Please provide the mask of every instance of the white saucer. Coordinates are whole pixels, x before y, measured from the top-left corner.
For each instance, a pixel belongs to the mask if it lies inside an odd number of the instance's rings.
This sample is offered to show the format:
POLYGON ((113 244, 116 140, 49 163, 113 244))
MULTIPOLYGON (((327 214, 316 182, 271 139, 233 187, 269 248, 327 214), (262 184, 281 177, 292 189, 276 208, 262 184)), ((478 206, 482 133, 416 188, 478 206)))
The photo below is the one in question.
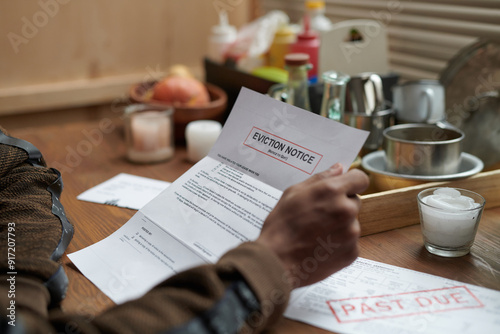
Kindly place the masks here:
POLYGON ((484 167, 482 160, 471 154, 463 152, 461 156, 461 161, 458 172, 454 174, 432 176, 424 175, 414 175, 400 174, 386 171, 385 152, 383 151, 375 151, 364 156, 361 163, 363 169, 371 173, 380 174, 391 177, 409 180, 428 181, 445 181, 464 178, 474 175, 480 172, 484 167))

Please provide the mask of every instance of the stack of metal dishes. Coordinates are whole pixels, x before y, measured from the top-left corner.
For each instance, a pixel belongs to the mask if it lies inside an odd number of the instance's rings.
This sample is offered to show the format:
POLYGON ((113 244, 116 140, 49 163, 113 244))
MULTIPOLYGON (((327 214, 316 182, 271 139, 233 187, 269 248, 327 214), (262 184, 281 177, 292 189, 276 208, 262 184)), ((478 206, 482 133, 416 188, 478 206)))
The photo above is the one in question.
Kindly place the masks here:
POLYGON ((438 80, 419 80, 406 82, 393 87, 393 107, 396 125, 386 128, 383 132, 383 150, 374 151, 362 157, 361 167, 370 174, 373 190, 381 191, 411 186, 428 182, 448 181, 470 177, 480 172, 485 168, 492 169, 500 163, 499 129, 500 113, 500 85, 496 79, 500 74, 500 43, 487 40, 479 40, 460 51, 451 59, 438 80))
POLYGON ((383 149, 370 153, 363 157, 361 165, 370 175, 373 189, 377 191, 383 191, 416 185, 428 182, 447 181, 468 177, 478 173, 485 167, 481 159, 462 151, 462 144, 465 137, 463 132, 457 128, 440 124, 423 124, 411 123, 392 126, 384 130, 383 134, 384 138, 383 149))

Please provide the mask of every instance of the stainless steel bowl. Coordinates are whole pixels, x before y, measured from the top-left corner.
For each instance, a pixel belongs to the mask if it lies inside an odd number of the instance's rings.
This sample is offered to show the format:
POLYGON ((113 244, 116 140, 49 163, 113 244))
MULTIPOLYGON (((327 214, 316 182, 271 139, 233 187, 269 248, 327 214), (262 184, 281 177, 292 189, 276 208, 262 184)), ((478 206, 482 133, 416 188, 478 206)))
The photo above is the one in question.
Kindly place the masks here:
POLYGON ((383 145, 385 153, 387 170, 396 173, 410 175, 422 175, 431 176, 455 174, 458 170, 461 162, 462 144, 465 134, 460 130, 451 126, 445 127, 428 124, 404 124, 393 126, 385 129, 383 133, 384 141, 383 145))

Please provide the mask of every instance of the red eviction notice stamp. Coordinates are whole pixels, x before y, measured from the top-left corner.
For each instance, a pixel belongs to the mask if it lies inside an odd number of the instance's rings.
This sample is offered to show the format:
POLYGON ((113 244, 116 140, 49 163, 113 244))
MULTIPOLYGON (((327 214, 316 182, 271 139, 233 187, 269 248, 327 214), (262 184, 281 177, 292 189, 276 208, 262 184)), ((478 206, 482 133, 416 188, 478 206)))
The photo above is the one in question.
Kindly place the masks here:
POLYGON ((484 306, 480 300, 465 286, 454 287, 403 293, 374 296, 350 298, 326 301, 329 307, 339 323, 343 323, 356 322, 387 318, 409 316, 426 313, 444 312, 472 308, 480 308, 484 306))

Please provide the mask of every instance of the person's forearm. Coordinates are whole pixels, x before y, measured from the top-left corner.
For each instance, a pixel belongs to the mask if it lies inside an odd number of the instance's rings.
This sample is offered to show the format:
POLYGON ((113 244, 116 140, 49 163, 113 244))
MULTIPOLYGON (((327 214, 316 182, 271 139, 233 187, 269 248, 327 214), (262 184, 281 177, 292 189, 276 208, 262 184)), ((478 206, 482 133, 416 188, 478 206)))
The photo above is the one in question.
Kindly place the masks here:
POLYGON ((255 332, 274 323, 284 310, 288 301, 290 288, 284 279, 284 271, 281 260, 263 244, 247 243, 225 254, 217 264, 198 267, 178 274, 160 284, 142 298, 111 308, 91 320, 83 316, 58 312, 48 312, 49 304, 56 305, 64 295, 66 284, 57 278, 66 277, 63 269, 57 261, 70 241, 73 229, 67 220, 58 200, 61 188, 59 173, 45 166, 41 153, 30 143, 9 136, 0 128, 0 228, 3 242, 0 248, 7 248, 7 228, 14 224, 16 229, 15 296, 11 296, 6 262, 0 265, 0 305, 3 310, 0 326, 2 332, 22 332, 135 333, 156 333, 192 324, 210 327, 212 333, 223 327, 236 330, 243 325, 255 332), (11 302, 15 302, 15 311, 10 311, 11 302))
MULTIPOLYGON (((178 274, 165 281, 140 298, 106 310, 91 321, 81 316, 53 312, 48 319, 29 313, 24 314, 30 328, 52 326, 55 332, 63 332, 70 328, 75 332, 84 333, 155 333, 173 331, 180 326, 185 333, 186 325, 200 325, 207 327, 214 326, 206 333, 216 331, 221 326, 221 330, 244 327, 252 332, 259 332, 264 328, 268 328, 278 320, 287 305, 291 287, 283 280, 284 275, 282 267, 277 257, 263 246, 253 243, 246 243, 224 255, 216 265, 208 265, 194 268, 178 274), (251 293, 246 293, 238 283, 242 283, 251 293), (241 321, 242 314, 245 319, 241 321)), ((195 333, 200 333, 198 329, 195 333)))

